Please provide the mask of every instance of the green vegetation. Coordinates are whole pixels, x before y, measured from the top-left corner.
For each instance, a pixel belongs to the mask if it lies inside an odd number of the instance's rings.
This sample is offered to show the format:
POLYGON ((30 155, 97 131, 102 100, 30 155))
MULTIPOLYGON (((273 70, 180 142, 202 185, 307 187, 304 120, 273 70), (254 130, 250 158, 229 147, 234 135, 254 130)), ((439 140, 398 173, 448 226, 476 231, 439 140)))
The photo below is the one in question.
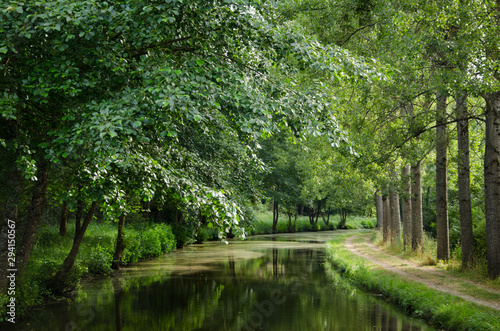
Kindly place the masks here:
POLYGON ((408 313, 427 320, 441 328, 449 330, 494 330, 500 328, 500 317, 496 310, 474 304, 457 297, 430 289, 424 285, 410 281, 403 280, 389 271, 371 268, 365 264, 365 260, 349 252, 343 245, 348 235, 337 237, 327 245, 328 258, 335 267, 336 271, 355 285, 373 293, 382 294, 386 300, 398 304, 408 313))
POLYGON ((97 1, 45 0, 25 2, 6 0, 0 9, 0 281, 0 298, 8 289, 7 269, 15 267, 20 305, 26 310, 32 287, 54 295, 67 293, 83 274, 108 274, 112 268, 170 250, 170 230, 175 236, 176 246, 255 233, 379 227, 383 242, 415 251, 426 245, 427 235, 436 239, 435 249, 424 253, 428 263, 438 263, 457 270, 485 270, 492 281, 500 277, 500 135, 500 51, 499 1, 461 1, 241 0, 97 1), (95 223, 117 223, 105 242, 93 241, 91 250, 84 248, 95 223), (50 257, 36 251, 47 242, 66 247, 50 257), (269 206, 273 214, 254 217, 251 209, 261 202, 269 206), (32 268, 39 268, 44 280, 32 281, 32 268), (376 215, 376 219, 355 219, 352 215, 376 215))

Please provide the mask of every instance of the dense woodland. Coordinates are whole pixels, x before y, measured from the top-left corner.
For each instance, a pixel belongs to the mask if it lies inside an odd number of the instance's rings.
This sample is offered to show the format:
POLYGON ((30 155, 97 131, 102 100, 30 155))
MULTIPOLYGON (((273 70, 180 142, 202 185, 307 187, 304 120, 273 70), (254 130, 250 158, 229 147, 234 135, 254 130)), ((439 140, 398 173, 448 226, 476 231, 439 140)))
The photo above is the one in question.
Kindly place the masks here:
POLYGON ((386 241, 402 240, 408 249, 419 250, 425 230, 438 240, 437 259, 447 261, 453 252, 461 254, 463 266, 485 263, 491 279, 500 276, 500 1, 287 0, 278 2, 261 0, 61 1, 2 1, 0 25, 0 211, 2 215, 0 234, 0 294, 6 291, 8 220, 15 221, 17 282, 22 283, 40 228, 56 226, 65 237, 69 221, 75 224, 73 247, 53 278, 55 283, 70 279, 88 225, 92 222, 115 222, 118 229, 113 260, 117 268, 124 249, 123 230, 128 219, 168 224, 194 238, 201 227, 217 230, 221 241, 227 236, 245 236, 245 227, 252 223, 252 205, 267 203, 273 211, 274 219, 291 222, 296 215, 308 215, 311 223, 328 222, 331 214, 340 214, 344 228, 349 214, 375 214, 386 241))

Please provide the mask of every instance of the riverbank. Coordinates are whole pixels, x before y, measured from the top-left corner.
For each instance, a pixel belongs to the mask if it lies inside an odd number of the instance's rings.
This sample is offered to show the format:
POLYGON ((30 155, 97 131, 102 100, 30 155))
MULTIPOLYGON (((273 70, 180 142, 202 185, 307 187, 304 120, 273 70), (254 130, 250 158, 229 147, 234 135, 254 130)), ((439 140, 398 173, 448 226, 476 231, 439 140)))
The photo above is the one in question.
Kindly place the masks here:
POLYGON ((371 234, 363 234, 355 237, 348 235, 338 237, 327 244, 327 256, 338 272, 355 285, 360 287, 367 291, 383 297, 387 300, 400 306, 409 314, 426 320, 441 329, 454 330, 500 330, 500 314, 498 308, 500 301, 500 292, 493 288, 488 288, 481 284, 476 284, 468 280, 448 274, 444 271, 437 271, 431 268, 416 266, 412 263, 401 259, 394 261, 395 257, 368 245, 367 239, 371 234))

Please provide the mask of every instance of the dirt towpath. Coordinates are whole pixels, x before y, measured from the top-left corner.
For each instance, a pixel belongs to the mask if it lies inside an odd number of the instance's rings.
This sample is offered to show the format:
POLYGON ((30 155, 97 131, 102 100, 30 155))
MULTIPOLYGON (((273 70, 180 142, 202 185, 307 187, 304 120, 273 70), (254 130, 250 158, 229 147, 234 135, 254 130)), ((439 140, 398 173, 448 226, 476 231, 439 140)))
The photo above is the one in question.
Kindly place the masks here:
POLYGON ((432 289, 460 297, 468 301, 495 309, 500 311, 500 291, 491 288, 472 281, 452 276, 433 267, 421 266, 393 255, 387 253, 378 248, 369 241, 370 234, 362 234, 349 237, 345 243, 346 248, 355 254, 369 261, 368 263, 380 268, 393 272, 404 278, 421 283, 432 289))

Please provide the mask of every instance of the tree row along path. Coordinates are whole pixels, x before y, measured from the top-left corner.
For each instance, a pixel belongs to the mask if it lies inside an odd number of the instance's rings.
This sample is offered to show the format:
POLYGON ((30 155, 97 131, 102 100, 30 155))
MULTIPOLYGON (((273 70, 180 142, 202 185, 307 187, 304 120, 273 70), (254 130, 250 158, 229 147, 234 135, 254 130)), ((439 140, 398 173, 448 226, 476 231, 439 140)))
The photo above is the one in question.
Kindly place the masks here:
POLYGON ((433 267, 419 265, 409 261, 387 253, 381 250, 369 241, 370 234, 363 234, 349 237, 345 243, 346 248, 356 255, 365 259, 376 268, 381 268, 395 273, 404 278, 421 283, 432 289, 457 296, 471 302, 498 310, 500 310, 500 291, 466 279, 459 278, 437 270, 433 267), (480 294, 481 298, 476 297, 480 294))

